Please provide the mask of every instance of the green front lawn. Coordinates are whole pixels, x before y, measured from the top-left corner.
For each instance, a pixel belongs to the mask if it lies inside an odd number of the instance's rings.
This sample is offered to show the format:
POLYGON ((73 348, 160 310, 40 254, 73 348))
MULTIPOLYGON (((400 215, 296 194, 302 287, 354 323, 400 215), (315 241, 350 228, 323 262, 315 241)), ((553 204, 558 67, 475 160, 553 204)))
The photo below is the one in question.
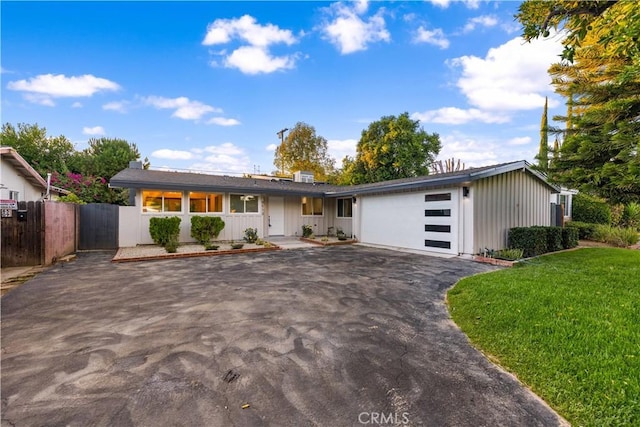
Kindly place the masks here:
POLYGON ((464 279, 448 292, 449 307, 453 318, 474 344, 493 360, 514 374, 574 425, 605 426, 640 425, 640 251, 610 248, 589 248, 540 257, 512 268, 464 279))

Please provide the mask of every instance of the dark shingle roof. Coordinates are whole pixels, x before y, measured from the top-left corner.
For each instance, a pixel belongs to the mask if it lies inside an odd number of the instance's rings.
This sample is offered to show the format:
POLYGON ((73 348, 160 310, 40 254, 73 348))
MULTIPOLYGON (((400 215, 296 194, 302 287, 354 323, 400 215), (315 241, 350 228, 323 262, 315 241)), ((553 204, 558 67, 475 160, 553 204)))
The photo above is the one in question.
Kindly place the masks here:
POLYGON ((118 173, 110 179, 111 187, 199 191, 208 192, 217 191, 238 192, 256 194, 289 195, 322 195, 326 192, 340 187, 324 184, 314 184, 285 181, 269 180, 226 176, 192 173, 148 170, 127 168, 118 173))
POLYGON ((466 183, 487 177, 517 170, 524 170, 557 192, 557 188, 547 182, 545 176, 537 172, 525 161, 517 161, 501 164, 467 169, 460 171, 417 177, 400 179, 368 184, 364 184, 348 186, 338 186, 326 184, 313 184, 296 182, 258 179, 191 173, 147 170, 139 169, 126 169, 113 176, 109 184, 114 187, 196 191, 211 192, 215 191, 238 192, 253 194, 294 195, 313 195, 334 197, 400 191, 466 183))

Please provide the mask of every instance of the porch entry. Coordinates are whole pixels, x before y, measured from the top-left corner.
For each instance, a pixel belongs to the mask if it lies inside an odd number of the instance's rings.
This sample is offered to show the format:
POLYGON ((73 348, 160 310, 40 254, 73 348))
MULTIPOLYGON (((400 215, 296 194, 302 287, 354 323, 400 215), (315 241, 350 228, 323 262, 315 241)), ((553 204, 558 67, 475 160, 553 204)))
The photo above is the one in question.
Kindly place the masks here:
POLYGON ((269 229, 268 236, 280 236, 284 235, 284 197, 269 197, 268 210, 269 229))

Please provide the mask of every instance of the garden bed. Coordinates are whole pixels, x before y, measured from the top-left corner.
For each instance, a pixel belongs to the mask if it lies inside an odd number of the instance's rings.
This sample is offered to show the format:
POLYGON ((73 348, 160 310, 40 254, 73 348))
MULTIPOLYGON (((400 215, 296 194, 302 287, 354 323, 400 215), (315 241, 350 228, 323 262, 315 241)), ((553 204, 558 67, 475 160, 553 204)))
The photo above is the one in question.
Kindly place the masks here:
POLYGON ((342 245, 357 243, 357 240, 352 238, 348 238, 345 240, 340 240, 336 237, 321 236, 319 237, 309 238, 305 237, 301 237, 300 240, 306 242, 323 246, 342 245))
POLYGON ((255 244, 243 243, 242 249, 233 249, 230 242, 214 242, 220 247, 216 250, 206 250, 203 245, 192 243, 184 244, 179 246, 176 253, 169 253, 162 247, 158 245, 139 245, 135 247, 127 247, 119 248, 111 262, 127 262, 179 258, 224 255, 259 252, 279 250, 279 246, 272 244, 268 247, 255 244))

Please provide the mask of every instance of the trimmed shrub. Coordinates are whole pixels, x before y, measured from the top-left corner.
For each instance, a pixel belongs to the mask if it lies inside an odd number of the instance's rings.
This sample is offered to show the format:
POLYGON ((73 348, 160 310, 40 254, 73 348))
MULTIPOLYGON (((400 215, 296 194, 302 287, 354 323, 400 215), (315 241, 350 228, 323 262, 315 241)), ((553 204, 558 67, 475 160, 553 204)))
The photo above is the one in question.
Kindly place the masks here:
POLYGON ((244 230, 244 240, 248 243, 255 243, 258 239, 258 232, 256 228, 251 228, 251 227, 244 230))
POLYGON ((158 217, 152 217, 150 220, 149 230, 151 237, 156 244, 166 248, 170 242, 177 244, 179 240, 180 224, 181 219, 176 216, 172 217, 166 217, 162 218, 158 217))
POLYGON ((588 240, 592 239, 593 234, 595 230, 597 224, 587 223, 576 221, 571 221, 566 224, 565 227, 578 229, 578 238, 588 240))
POLYGON ((548 245, 547 231, 546 231, 545 227, 516 227, 510 229, 508 233, 508 246, 511 248, 516 248, 523 249, 523 257, 531 257, 545 253, 548 245))
POLYGON ((578 228, 574 227, 566 227, 562 229, 562 245, 564 249, 568 249, 573 248, 578 246, 579 240, 579 233, 578 228))
POLYGON ((224 229, 225 223, 220 217, 208 216, 193 216, 191 219, 191 228, 190 235, 199 243, 205 246, 209 245, 212 239, 217 238, 220 232, 224 229))
POLYGON ((550 227, 544 227, 546 231, 547 235, 547 245, 546 252, 553 252, 558 251, 563 249, 562 231, 561 227, 552 226, 550 227))
POLYGON ((607 203, 595 197, 583 193, 579 193, 573 197, 572 219, 579 222, 583 222, 595 224, 611 224, 611 210, 607 203))
POLYGON ((313 233, 313 229, 311 225, 305 224, 303 225, 302 226, 302 235, 305 239, 306 238, 310 237, 313 233))

